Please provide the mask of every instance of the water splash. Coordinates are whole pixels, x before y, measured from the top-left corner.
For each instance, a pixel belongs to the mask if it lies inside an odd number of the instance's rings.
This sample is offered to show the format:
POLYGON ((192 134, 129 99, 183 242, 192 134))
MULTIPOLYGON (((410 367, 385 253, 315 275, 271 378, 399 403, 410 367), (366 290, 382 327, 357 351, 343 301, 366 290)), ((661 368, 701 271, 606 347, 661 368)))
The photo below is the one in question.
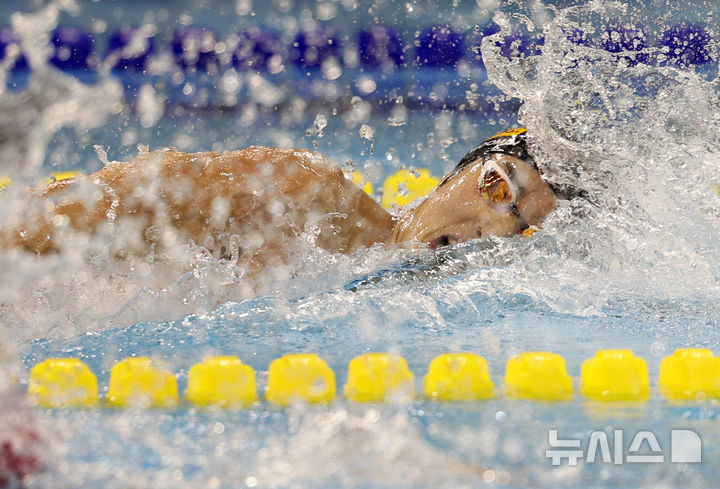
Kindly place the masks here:
MULTIPOLYGON (((172 358, 181 379, 198 355, 234 349, 262 369, 282 350, 321 350, 340 371, 355 352, 403 346, 418 373, 433 353, 480 347, 496 367, 515 351, 546 346, 566 353, 577 368, 588 349, 626 341, 658 364, 658 347, 702 344, 717 348, 718 215, 719 116, 717 78, 664 63, 660 47, 617 53, 601 47, 607 27, 623 16, 636 24, 653 25, 653 15, 620 3, 595 2, 567 9, 515 2, 495 17, 502 31, 484 38, 481 51, 490 78, 505 93, 486 96, 481 79, 470 93, 475 107, 513 96, 523 101, 519 117, 532 136, 532 149, 548 179, 583 191, 562 203, 532 238, 489 239, 457 245, 446 255, 376 247, 347 256, 331 254, 313 246, 313 230, 307 230, 290 249, 290 265, 266 269, 255 289, 233 261, 212 254, 204 243, 173 243, 166 257, 115 257, 115 252, 129 232, 73 237, 58 255, 38 257, 19 251, 1 252, 0 311, 7 342, 25 347, 29 339, 51 337, 34 343, 34 354, 85 354, 105 376, 113 360, 143 351, 172 358), (541 52, 528 51, 515 35, 517 29, 544 35, 541 52)), ((342 405, 319 412, 308 410, 287 421, 285 413, 260 409, 226 416, 185 411, 176 416, 156 413, 69 413, 52 419, 61 435, 82 437, 54 456, 59 468, 35 479, 38 486, 185 486, 284 485, 298 481, 306 486, 447 485, 500 482, 518 485, 593 485, 600 479, 590 470, 551 471, 527 455, 545 448, 545 433, 525 434, 538 424, 533 407, 521 406, 514 411, 519 420, 502 429, 503 407, 492 404, 462 412, 443 425, 447 409, 421 414, 425 406, 416 405, 398 414, 381 409, 355 414, 342 405)), ((315 115, 323 112, 323 152, 346 140, 370 140, 371 153, 389 130, 413 132, 390 146, 393 165, 433 166, 438 174, 451 168, 445 153, 462 153, 487 135, 471 115, 449 110, 432 116, 423 131, 412 124, 415 109, 410 97, 399 96, 389 114, 377 112, 372 104, 356 96, 339 113, 268 86, 267 79, 228 75, 221 84, 233 95, 248 86, 257 105, 244 107, 218 124, 231 126, 224 132, 186 108, 171 106, 150 86, 141 89, 135 109, 122 104, 119 84, 101 75, 99 85, 86 86, 46 66, 42 50, 61 10, 73 5, 59 2, 39 14, 15 17, 39 76, 27 92, 0 97, 1 168, 22 181, 39 181, 49 141, 66 127, 80 133, 104 126, 108 116, 137 112, 138 122, 128 143, 171 144, 194 150, 207 145, 220 150, 262 138, 287 146, 299 146, 315 115), (282 100, 287 103, 274 119, 262 111, 282 100), (154 139, 155 133, 169 133, 167 140, 154 139), (233 133, 253 133, 244 140, 233 133)), ((25 189, 18 185, 2 192, 0 227, 27 210, 25 189)), ((466 23, 430 3, 407 2, 401 16, 430 16, 466 23)), ((647 469, 638 484, 681 479, 647 469)), ((488 0, 477 5, 479 18, 487 18, 500 4, 488 0)), ((291 30, 299 17, 288 13, 270 20, 291 30)), ((106 147, 117 126, 88 142, 106 147)), ((586 429, 590 421, 576 419, 565 426, 574 431, 586 429)), ((328 75, 344 77, 350 69, 327 65, 328 75)), ((115 158, 112 148, 97 154, 103 166, 115 158)), ((237 8, 250 17, 258 4, 239 2, 237 8)), ((513 118, 501 113, 492 122, 505 127, 513 118)), ((303 9, 300 21, 312 24, 313 9, 303 9)), ((291 10, 291 2, 273 2, 282 13, 291 10)), ((156 75, 170 71, 160 58, 156 75)), ((340 162, 358 156, 336 151, 340 162)), ((660 409, 648 413, 664 423, 660 409)), ((569 419, 581 405, 568 406, 569 419)))
MULTIPOLYGON (((544 44, 540 55, 506 57, 501 42, 512 28, 508 16, 499 15, 497 20, 505 30, 483 40, 482 51, 489 78, 507 93, 523 100, 519 118, 533 137, 533 148, 549 179, 581 190, 586 197, 564 202, 545 225, 543 236, 537 238, 536 249, 519 260, 519 268, 532 265, 532 271, 547 270, 556 279, 555 292, 564 293, 570 283, 577 296, 597 289, 583 280, 590 274, 624 293, 716 295, 717 259, 719 201, 714 188, 720 164, 717 80, 707 80, 702 74, 657 63, 655 48, 644 49, 648 63, 630 63, 620 54, 602 49, 603 25, 608 25, 622 12, 635 22, 643 23, 643 15, 620 3, 592 2, 583 6, 554 10, 554 17, 544 25, 544 44), (541 263, 543 254, 564 257, 560 266, 541 263), (580 43, 570 33, 582 32, 586 39, 580 43)), ((502 243, 499 248, 520 251, 516 244, 502 243)), ((523 17, 520 23, 530 30, 534 24, 523 17)), ((523 281, 536 282, 520 269, 523 281)))
POLYGON ((370 144, 369 154, 370 158, 374 156, 374 150, 375 132, 372 126, 366 124, 362 124, 358 132, 361 138, 368 140, 370 144))
POLYGON ((122 108, 122 89, 117 81, 106 76, 94 85, 87 85, 58 71, 46 61, 50 30, 56 26, 60 13, 64 10, 75 12, 78 7, 73 1, 57 1, 50 4, 36 13, 15 13, 11 19, 13 28, 20 38, 23 51, 29 62, 33 74, 26 89, 19 93, 7 92, 0 94, 0 167, 19 180, 27 180, 34 176, 45 159, 47 146, 54 135, 64 128, 73 128, 78 134, 103 124, 111 115, 119 113, 122 108), (87 100, 94 100, 93 104, 86 104, 87 100))

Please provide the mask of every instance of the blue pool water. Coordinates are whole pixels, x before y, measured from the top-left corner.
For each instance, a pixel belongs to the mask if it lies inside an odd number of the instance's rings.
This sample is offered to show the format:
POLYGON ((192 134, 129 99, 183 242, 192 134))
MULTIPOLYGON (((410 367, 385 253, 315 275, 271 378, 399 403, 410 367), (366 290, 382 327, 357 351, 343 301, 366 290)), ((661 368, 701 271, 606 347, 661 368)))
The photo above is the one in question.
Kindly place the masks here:
MULTIPOLYGON (((642 4, 459 2, 378 2, 370 7, 348 2, 173 2, 2 3, 0 11, 9 28, 48 41, 22 44, 32 70, 8 76, 9 89, 0 95, 0 171, 17 183, 1 193, 4 209, 18 210, 24 203, 21 183, 41 181, 52 170, 96 171, 108 160, 132 159, 140 146, 177 148, 184 151, 229 150, 256 144, 317 149, 340 165, 360 169, 378 187, 387 176, 401 167, 428 168, 438 177, 450 169, 468 149, 502 129, 522 123, 534 135, 534 151, 547 178, 585 188, 590 197, 563 201, 534 237, 478 240, 439 252, 373 248, 345 256, 332 255, 307 242, 299 242, 290 273, 267 272, 256 291, 249 291, 229 266, 193 246, 177 245, 182 260, 164 267, 140 261, 87 260, 82 248, 43 258, 8 252, 0 255, 1 342, 15 350, 20 387, 26 387, 30 368, 47 357, 81 357, 98 376, 101 392, 106 393, 111 366, 127 356, 147 355, 165 361, 185 390, 189 367, 211 354, 234 354, 256 371, 259 393, 265 390, 269 362, 288 352, 317 352, 335 372, 340 391, 351 358, 369 351, 391 351, 406 358, 419 386, 431 359, 444 352, 471 351, 485 356, 499 393, 508 359, 519 352, 545 350, 563 355, 577 391, 582 362, 604 348, 629 348, 647 361, 653 391, 647 404, 601 406, 577 395, 569 402, 551 403, 498 399, 462 404, 416 400, 408 404, 352 404, 341 397, 329 406, 279 409, 262 402, 247 410, 208 412, 184 404, 173 410, 123 411, 110 409, 37 411, 51 439, 43 472, 24 478, 29 487, 709 487, 719 478, 720 407, 715 400, 676 404, 662 400, 657 388, 660 361, 678 347, 708 347, 720 353, 718 282, 720 127, 717 76, 717 22, 702 2, 669 8, 642 4), (172 35, 184 26, 203 26, 224 42, 235 32, 255 25, 275 34, 285 68, 277 73, 262 71, 262 79, 282 91, 276 98, 265 84, 258 93, 245 92, 224 75, 239 62, 215 49, 216 73, 185 72, 172 63, 172 35), (665 457, 664 463, 587 463, 553 466, 546 454, 550 429, 587 447, 590 432, 623 430, 625 455, 636 432, 654 432, 665 457), (115 72, 104 62, 112 31, 145 23, 152 27, 154 67, 145 73, 115 72), (393 27, 403 47, 403 60, 384 72, 353 59, 354 35, 376 22, 393 27), (324 28, 337 30, 346 52, 339 75, 332 61, 323 67, 294 65, 291 50, 315 20, 324 28), (92 34, 88 66, 49 68, 42 46, 53 42, 56 26, 71 26, 92 34), (702 438, 702 464, 671 463, 670 431, 691 429, 702 438), (423 34, 444 23, 452 27, 440 60, 422 50, 423 34), (483 66, 472 48, 477 32, 499 36, 482 45, 483 66), (701 25, 686 45, 671 44, 688 25, 701 25), (203 88, 231 87, 219 98, 198 96, 203 88)), ((262 51, 263 71, 273 69, 262 51)))
MULTIPOLYGON (((110 474, 120 470, 139 486, 162 483, 164 477, 178 477, 190 488, 216 481, 221 486, 251 485, 256 478, 263 485, 406 487, 483 485, 483 477, 510 487, 544 486, 563 487, 625 487, 619 480, 654 486, 664 481, 706 488, 718 476, 711 461, 717 457, 719 407, 714 402, 669 405, 654 388, 648 405, 608 408, 577 398, 566 403, 554 404, 503 399, 465 404, 419 401, 402 406, 356 405, 340 399, 330 406, 290 412, 263 404, 249 411, 206 413, 185 405, 172 412, 65 411, 53 414, 62 423, 75 427, 67 442, 72 449, 62 457, 74 472, 80 466, 85 484, 112 484, 110 474), (569 437, 581 437, 590 430, 624 429, 627 438, 642 430, 652 430, 667 451, 670 429, 690 429, 702 435, 704 464, 685 466, 667 463, 620 466, 599 463, 554 469, 544 454, 550 427, 569 437)), ((651 379, 657 379, 660 359, 679 346, 703 346, 717 349, 717 303, 684 300, 610 301, 601 313, 586 317, 555 312, 541 300, 522 294, 498 298, 476 286, 483 269, 466 271, 451 277, 380 284, 358 292, 322 291, 298 299, 270 297, 238 303, 227 303, 209 313, 164 323, 141 323, 127 328, 98 331, 60 340, 38 340, 29 345, 25 360, 28 366, 55 355, 78 355, 98 374, 101 385, 107 386, 109 367, 128 355, 149 355, 164 360, 178 376, 181 391, 186 385, 188 368, 206 354, 236 354, 259 373, 259 389, 263 391, 268 364, 283 353, 305 351, 319 352, 336 373, 339 386, 345 382, 348 358, 370 351, 392 350, 403 355, 419 379, 433 356, 449 351, 475 351, 488 358, 494 383, 501 385, 505 362, 511 355, 523 351, 548 349, 562 354, 576 383, 580 364, 600 346, 630 348, 648 361, 651 379)))

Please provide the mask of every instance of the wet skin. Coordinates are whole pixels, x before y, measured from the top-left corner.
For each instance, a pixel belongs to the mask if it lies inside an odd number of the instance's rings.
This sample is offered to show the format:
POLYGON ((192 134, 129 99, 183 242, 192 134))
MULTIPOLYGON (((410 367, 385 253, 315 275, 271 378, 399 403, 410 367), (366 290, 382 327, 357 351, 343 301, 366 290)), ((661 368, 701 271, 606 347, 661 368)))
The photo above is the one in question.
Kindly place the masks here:
POLYGON ((496 203, 483 194, 479 184, 486 161, 479 161, 466 167, 459 173, 437 187, 424 201, 401 217, 393 231, 391 239, 392 243, 415 241, 428 245, 432 248, 492 235, 507 237, 521 232, 529 225, 538 226, 555 207, 556 198, 553 192, 537 171, 524 161, 508 155, 492 154, 489 159, 493 164, 505 169, 512 169, 512 184, 516 191, 514 207, 509 203, 496 203))
POLYGON ((321 155, 307 150, 284 150, 262 146, 232 152, 187 154, 173 150, 144 153, 128 163, 112 163, 94 174, 30 190, 30 202, 22 209, 14 209, 10 225, 0 230, 0 245, 5 248, 23 248, 41 255, 74 245, 67 238, 78 231, 93 236, 102 231, 103 239, 117 257, 155 253, 174 243, 193 242, 207 245, 222 258, 232 258, 244 262, 249 274, 288 261, 287 245, 304 233, 313 234, 315 243, 326 250, 345 253, 377 243, 392 244, 410 242, 417 246, 438 247, 489 235, 512 236, 530 225, 539 225, 555 206, 555 195, 535 170, 522 160, 507 155, 491 155, 488 159, 471 164, 436 188, 424 201, 398 218, 392 216, 343 175, 339 168, 321 155), (500 168, 510 182, 505 186, 498 177, 489 190, 479 185, 489 161, 500 168))

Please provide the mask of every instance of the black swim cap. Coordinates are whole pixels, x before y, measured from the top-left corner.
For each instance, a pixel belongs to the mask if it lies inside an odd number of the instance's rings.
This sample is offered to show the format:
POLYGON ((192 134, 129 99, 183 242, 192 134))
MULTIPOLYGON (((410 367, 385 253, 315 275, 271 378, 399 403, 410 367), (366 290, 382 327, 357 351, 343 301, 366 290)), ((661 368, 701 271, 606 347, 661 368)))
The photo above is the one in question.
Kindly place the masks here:
POLYGON ((456 167, 444 178, 440 184, 441 186, 466 167, 479 159, 483 159, 492 154, 503 154, 515 157, 525 161, 536 170, 538 169, 537 165, 532 157, 527 150, 527 137, 525 128, 514 128, 497 134, 489 138, 481 144, 467 153, 460 161, 456 167))

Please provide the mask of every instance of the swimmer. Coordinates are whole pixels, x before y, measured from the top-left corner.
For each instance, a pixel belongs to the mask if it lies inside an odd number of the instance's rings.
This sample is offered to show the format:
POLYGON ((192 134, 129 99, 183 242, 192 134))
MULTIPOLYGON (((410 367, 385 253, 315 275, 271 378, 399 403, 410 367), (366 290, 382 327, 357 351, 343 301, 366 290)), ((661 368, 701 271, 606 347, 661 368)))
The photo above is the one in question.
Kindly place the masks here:
POLYGON ((313 236, 316 244, 325 250, 346 253, 378 243, 393 244, 406 243, 435 248, 490 235, 510 237, 538 225, 555 208, 556 196, 540 175, 527 149, 525 129, 516 129, 495 135, 468 153, 422 202, 395 218, 347 178, 337 166, 316 152, 259 147, 221 153, 212 152, 187 154, 171 149, 143 153, 130 162, 115 162, 90 175, 51 183, 45 187, 30 189, 30 205, 12 216, 0 234, 0 244, 6 249, 19 247, 42 255, 74 244, 68 237, 80 231, 92 236, 100 234, 115 256, 157 253, 177 243, 201 243, 219 257, 243 262, 248 273, 256 273, 264 267, 285 263, 288 257, 287 243, 301 236, 313 236))
POLYGON ((555 193, 540 175, 536 164, 528 152, 525 129, 513 129, 492 137, 466 154, 459 163, 419 205, 402 216, 394 227, 391 239, 392 243, 415 241, 435 248, 490 235, 506 237, 525 232, 532 226, 539 226, 545 217, 554 209, 556 201, 555 193))

